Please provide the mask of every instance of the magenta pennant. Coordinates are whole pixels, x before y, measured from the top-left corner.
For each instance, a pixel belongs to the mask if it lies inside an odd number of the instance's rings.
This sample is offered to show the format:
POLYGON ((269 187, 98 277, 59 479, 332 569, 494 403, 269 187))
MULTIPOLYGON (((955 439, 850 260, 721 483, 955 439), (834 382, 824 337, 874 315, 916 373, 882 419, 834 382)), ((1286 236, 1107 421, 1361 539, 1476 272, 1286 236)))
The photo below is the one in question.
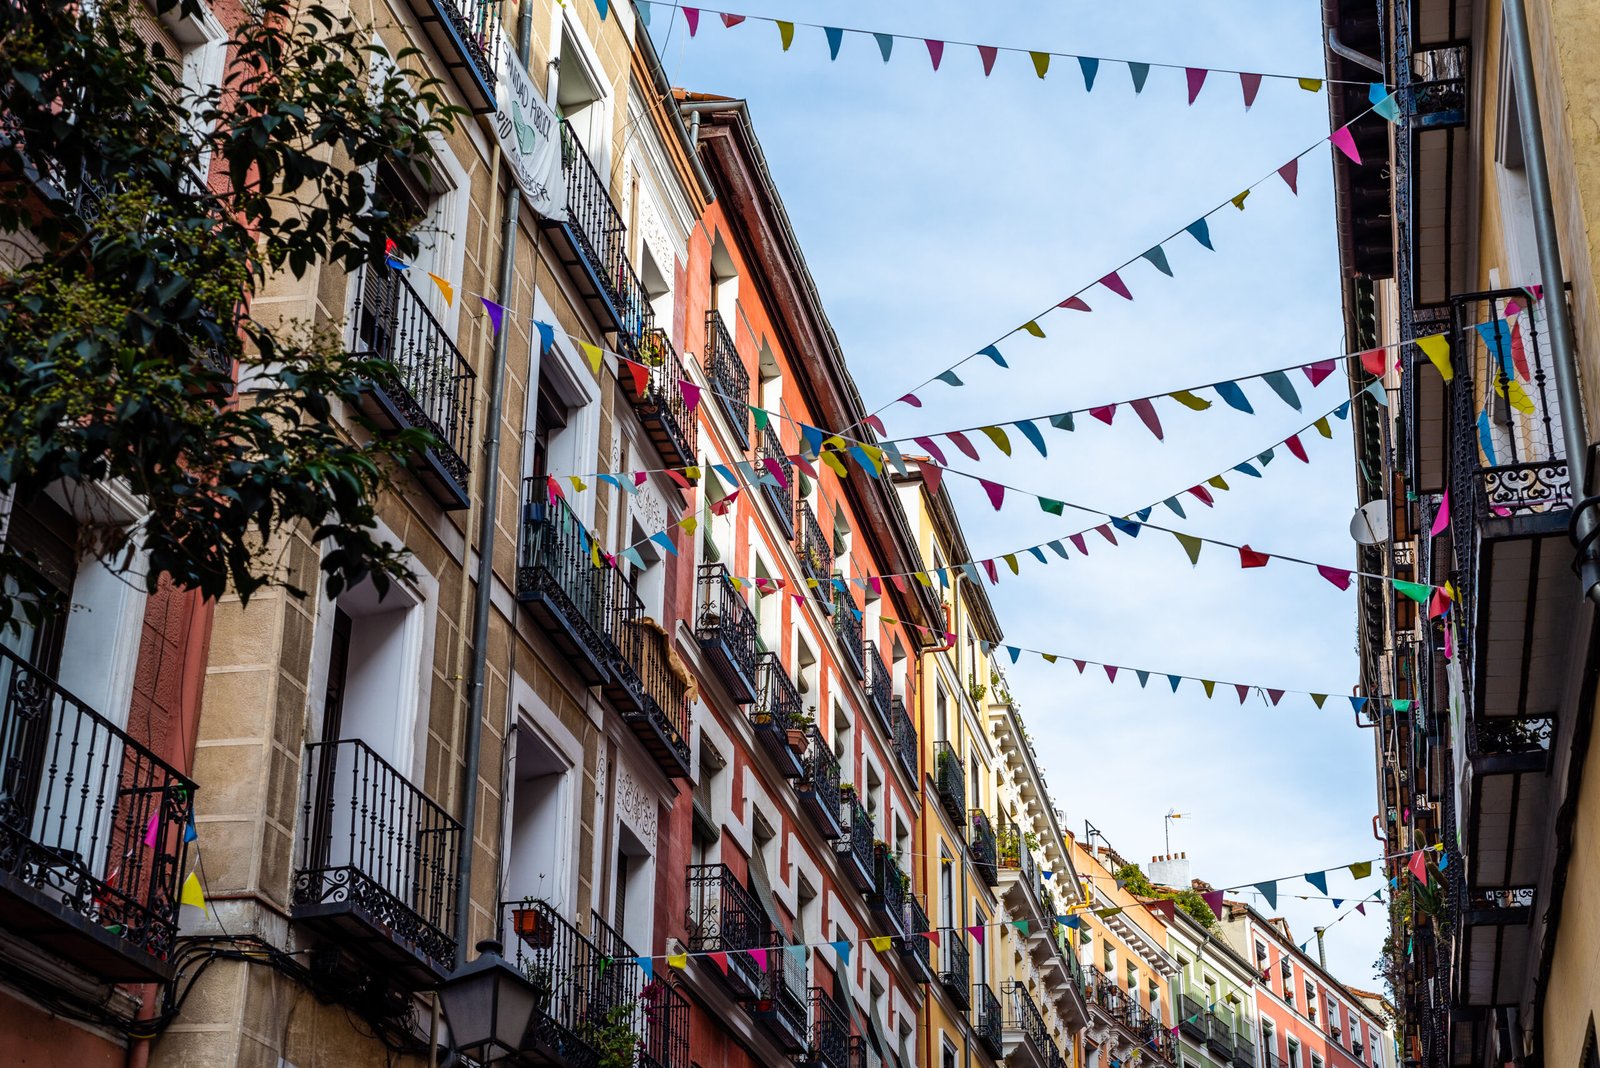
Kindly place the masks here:
POLYGON ((496 334, 501 330, 505 308, 501 305, 486 298, 480 297, 481 302, 490 319, 493 329, 496 334))
POLYGON ((1446 488, 1442 497, 1439 511, 1430 529, 1430 537, 1437 537, 1448 528, 1450 520, 1450 505, 1448 488, 1446 488))
POLYGON ((990 75, 996 60, 998 51, 996 46, 982 45, 976 46, 982 60, 984 71, 986 77, 990 75))
POLYGON ((1131 301, 1133 297, 1117 271, 1113 271, 1099 280, 1100 284, 1125 299, 1131 301))
POLYGON ((1329 139, 1331 143, 1353 161, 1359 165, 1362 161, 1359 151, 1354 141, 1353 136, 1348 126, 1342 126, 1333 132, 1329 139))
POLYGON ((1186 68, 1186 76, 1188 92, 1188 102, 1191 106, 1197 99, 1209 70, 1201 68, 1186 68))
POLYGON ((983 925, 971 925, 966 929, 975 942, 981 946, 984 944, 985 936, 985 929, 983 925))
POLYGON ((915 443, 921 446, 928 452, 930 456, 942 466, 947 466, 947 460, 943 453, 931 437, 917 437, 913 439, 915 443))
POLYGON ((1277 706, 1284 695, 1286 691, 1281 689, 1267 689, 1266 692, 1270 702, 1273 706, 1277 706))
POLYGON ((682 8, 689 31, 690 37, 694 37, 698 29, 700 12, 698 8, 690 7, 682 8))
POLYGON ((979 478, 979 480, 995 510, 1000 510, 1005 494, 1005 486, 979 478))
POLYGON ((1109 523, 1094 528, 1096 533, 1098 533, 1109 542, 1114 547, 1117 543, 1116 538, 1109 523))
POLYGON ((937 72, 941 62, 944 49, 944 42, 940 40, 926 39, 925 44, 929 54, 933 69, 937 72))
POLYGON ((1308 463, 1309 459, 1303 444, 1300 440, 1297 433, 1284 440, 1284 444, 1295 457, 1301 461, 1308 463))
POLYGON ((768 951, 763 948, 753 948, 748 951, 750 956, 755 960, 760 971, 765 972, 768 967, 768 951))
POLYGON ((909 393, 899 398, 899 402, 904 403, 915 408, 922 408, 922 401, 913 393, 909 393))
POLYGON ((1298 158, 1288 162, 1279 168, 1277 172, 1293 193, 1297 196, 1298 158))
POLYGON ((873 429, 880 439, 884 437, 885 433, 885 427, 881 418, 876 415, 870 415, 865 417, 861 420, 862 424, 867 426, 873 429))
POLYGON ((144 843, 147 847, 154 848, 158 845, 160 827, 159 818, 159 810, 152 812, 144 838, 144 843))
POLYGON ((1080 675, 1083 674, 1086 669, 1087 662, 1086 661, 1074 658, 1072 661, 1080 675))
POLYGON ((1349 590, 1353 572, 1324 565, 1318 565, 1317 570, 1320 575, 1341 590, 1349 590))
POLYGON ((1114 683, 1119 667, 1112 665, 1106 665, 1102 665, 1109 681, 1114 683))
POLYGON ((702 389, 699 385, 694 384, 684 379, 680 379, 679 386, 681 394, 688 412, 693 413, 700 400, 702 389))
POLYGON ((1244 103, 1247 110, 1253 105, 1262 82, 1262 75, 1258 73, 1244 73, 1239 74, 1244 103))
POLYGON ((1158 440, 1164 440, 1164 433, 1152 401, 1146 398, 1132 401, 1130 405, 1146 426, 1158 440))
POLYGON ((1112 425, 1117 405, 1113 404, 1108 406, 1095 407, 1090 409, 1091 416, 1108 425, 1112 425))
POLYGON ((1303 372, 1312 386, 1317 386, 1336 370, 1337 360, 1324 360, 1302 367, 1303 372))
POLYGON ((997 585, 999 581, 997 565, 993 559, 980 561, 980 562, 988 575, 991 585, 997 585))
POLYGON ((1244 684, 1234 684, 1238 695, 1241 706, 1246 700, 1251 687, 1244 684))
POLYGON ((957 431, 952 431, 945 435, 964 455, 975 461, 981 459, 978 452, 964 433, 957 431))
POLYGON ((1091 312, 1090 306, 1078 296, 1072 296, 1060 302, 1057 306, 1064 309, 1081 311, 1082 312, 1091 312))

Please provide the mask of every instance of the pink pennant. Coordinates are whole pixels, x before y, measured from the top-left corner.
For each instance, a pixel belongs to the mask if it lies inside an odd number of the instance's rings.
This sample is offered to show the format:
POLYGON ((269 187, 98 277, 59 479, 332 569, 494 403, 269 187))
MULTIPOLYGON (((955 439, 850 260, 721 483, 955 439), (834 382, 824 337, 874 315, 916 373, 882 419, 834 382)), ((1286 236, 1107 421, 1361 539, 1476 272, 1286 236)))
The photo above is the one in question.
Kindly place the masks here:
POLYGON ((885 432, 884 424, 881 418, 875 415, 868 415, 861 420, 863 424, 873 429, 876 434, 881 438, 884 436, 885 432))
POLYGON ((1351 132, 1348 126, 1341 126, 1330 135, 1330 142, 1354 162, 1360 165, 1362 161, 1351 132))
POLYGON ((896 574, 889 576, 895 587, 900 592, 905 594, 908 590, 908 583, 905 576, 896 574))
POLYGON ((969 934, 978 945, 983 945, 985 938, 985 929, 983 925, 972 925, 967 928, 969 934))
POLYGON ((1239 73, 1244 104, 1247 110, 1253 105, 1262 82, 1262 75, 1257 73, 1239 73))
POLYGON ((944 471, 942 467, 929 461, 919 459, 914 461, 917 465, 920 475, 930 494, 937 494, 941 484, 944 471))
POLYGON ((1365 902, 1356 904, 1356 909, 1360 914, 1365 915, 1365 902))
POLYGON ((1188 102, 1191 106, 1198 96, 1208 73, 1208 69, 1196 68, 1186 68, 1186 74, 1188 93, 1188 102))
POLYGON ((1113 665, 1102 665, 1109 681, 1114 683, 1119 668, 1113 665))
POLYGON ((1074 296, 1062 301, 1058 304, 1060 308, 1085 312, 1091 312, 1090 306, 1078 296, 1074 296))
POLYGON ((988 575, 992 586, 998 584, 998 572, 996 562, 992 559, 981 561, 981 564, 988 575))
POLYGON ((1426 884, 1427 880, 1426 856, 1423 850, 1416 850, 1407 865, 1408 871, 1420 882, 1426 884))
POLYGON ((1511 329, 1511 341, 1513 364, 1518 377, 1523 381, 1530 381, 1530 375, 1528 362, 1523 340, 1520 321, 1513 323, 1511 329))
POLYGON ((932 64, 933 70, 938 71, 941 62, 944 49, 944 42, 939 40, 926 39, 925 42, 932 64))
POLYGON ((915 408, 922 408, 922 401, 913 393, 909 393, 898 398, 898 402, 903 403, 915 408))
POLYGON ((1078 672, 1081 674, 1085 671, 1087 662, 1079 659, 1073 659, 1072 661, 1076 667, 1078 672))
POLYGON ((725 27, 731 28, 745 21, 746 16, 742 15, 727 13, 721 13, 720 17, 725 27))
POLYGON ((1133 297, 1117 271, 1113 271, 1100 279, 1099 283, 1103 285, 1108 289, 1127 300, 1131 301, 1133 297))
MULTIPOLYGON (((698 28, 700 12, 698 8, 692 7, 683 7, 683 11, 689 30, 690 37, 695 37, 698 28)), ((725 958, 724 956, 724 973, 726 973, 725 958)))
POLYGON ((1300 440, 1298 434, 1295 434, 1286 439, 1284 444, 1295 457, 1301 461, 1308 463, 1309 459, 1303 444, 1300 440))
POLYGON ((1240 684, 1235 684, 1235 688, 1238 694, 1239 700, 1241 705, 1246 701, 1251 686, 1240 684))
POLYGON ((669 479, 681 488, 687 490, 692 488, 692 484, 688 480, 682 473, 675 469, 668 468, 665 472, 669 479))
POLYGON ((680 392, 688 412, 692 413, 700 402, 702 387, 680 378, 679 384, 680 392))
POLYGON ((1152 401, 1148 399, 1133 400, 1130 405, 1146 426, 1158 440, 1164 440, 1164 433, 1152 401))
POLYGON ((1325 579, 1341 590, 1349 590, 1353 572, 1324 565, 1318 565, 1317 570, 1325 579))
POLYGON ((1117 543, 1115 535, 1109 523, 1095 527, 1095 532, 1100 534, 1104 538, 1114 547, 1117 543))
POLYGON ((637 471, 633 476, 636 487, 642 487, 648 479, 648 472, 644 471, 637 471))
POLYGON ((1087 550, 1084 538, 1080 532, 1069 535, 1069 539, 1081 554, 1087 555, 1087 550))
POLYGON ((816 479, 820 477, 813 463, 803 455, 794 454, 787 457, 791 462, 805 473, 809 477, 816 479))
POLYGON ((1275 707, 1284 695, 1286 691, 1281 689, 1267 689, 1266 692, 1270 702, 1275 707))
POLYGON ((1288 162, 1279 168, 1277 172, 1293 193, 1297 195, 1298 157, 1288 162))
POLYGON ((1448 528, 1450 520, 1450 508, 1449 491, 1446 487, 1442 497, 1439 511, 1430 528, 1430 537, 1437 537, 1448 528))
POLYGON ((1090 409, 1090 415, 1108 425, 1112 424, 1117 405, 1113 405, 1096 407, 1090 409))
POLYGON ((1196 485, 1187 491, 1208 507, 1214 507, 1214 498, 1208 489, 1200 485, 1196 485))
POLYGON ((763 458, 762 462, 767 471, 777 482, 780 489, 787 489, 788 481, 781 464, 776 458, 763 458))
POLYGON ((980 459, 978 451, 964 434, 958 431, 952 431, 945 435, 964 455, 975 461, 980 459))
POLYGON ((1256 551, 1246 545, 1240 547, 1239 551, 1241 560, 1241 567, 1247 569, 1265 567, 1270 559, 1270 555, 1256 551))
POLYGON ((1443 654, 1446 661, 1450 661, 1454 659, 1453 633, 1453 628, 1445 625, 1444 630, 1443 654))
POLYGON ((882 590, 881 577, 869 574, 866 579, 868 586, 873 593, 881 596, 882 590))
POLYGON ((1363 368, 1367 373, 1376 377, 1381 377, 1386 371, 1386 349, 1378 348, 1364 352, 1359 356, 1363 368))
POLYGON ((1317 386, 1336 370, 1337 360, 1324 360, 1302 367, 1303 372, 1312 386, 1317 386))
POLYGON ((144 843, 147 847, 154 848, 158 845, 160 827, 159 818, 159 808, 155 811, 152 811, 144 838, 144 843))
POLYGON ((763 948, 753 948, 748 951, 750 955, 757 963, 759 970, 765 972, 768 967, 768 951, 763 948))
POLYGON ((997 57, 997 46, 978 45, 977 49, 980 53, 983 65, 984 71, 986 77, 990 75, 997 57))
POLYGON ((988 496, 994 509, 998 511, 1001 507, 1005 492, 1005 486, 979 478, 979 481, 988 496))
POLYGON ((944 454, 931 437, 914 437, 914 442, 926 450, 929 455, 942 466, 947 466, 947 461, 944 454))

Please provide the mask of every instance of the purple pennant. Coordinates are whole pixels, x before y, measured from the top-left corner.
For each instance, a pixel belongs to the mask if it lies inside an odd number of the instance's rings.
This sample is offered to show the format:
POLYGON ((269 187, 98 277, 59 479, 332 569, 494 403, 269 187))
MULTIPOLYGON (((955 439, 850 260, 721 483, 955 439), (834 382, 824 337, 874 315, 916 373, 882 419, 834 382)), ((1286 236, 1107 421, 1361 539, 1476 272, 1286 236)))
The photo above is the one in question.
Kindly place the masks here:
POLYGON ((1186 76, 1188 91, 1188 102, 1191 106, 1198 96, 1208 73, 1206 68, 1186 68, 1186 76))
POLYGON ((694 7, 686 7, 682 8, 689 31, 690 37, 694 37, 697 33, 700 13, 699 9, 694 7))
POLYGON ((502 327, 505 307, 486 298, 480 297, 481 302, 490 319, 494 331, 497 335, 502 327))
POLYGON ((933 69, 937 72, 941 62, 945 44, 942 40, 925 39, 925 44, 929 54, 933 69))
POLYGON ((1121 278, 1118 271, 1112 271, 1098 281, 1108 289, 1127 300, 1133 300, 1131 293, 1121 278))
POLYGON ((690 414, 694 411, 700 400, 702 390, 701 387, 686 380, 680 379, 679 383, 680 391, 687 409, 690 414))
POLYGON ((899 401, 915 408, 922 408, 922 401, 913 393, 909 393, 899 398, 899 401))

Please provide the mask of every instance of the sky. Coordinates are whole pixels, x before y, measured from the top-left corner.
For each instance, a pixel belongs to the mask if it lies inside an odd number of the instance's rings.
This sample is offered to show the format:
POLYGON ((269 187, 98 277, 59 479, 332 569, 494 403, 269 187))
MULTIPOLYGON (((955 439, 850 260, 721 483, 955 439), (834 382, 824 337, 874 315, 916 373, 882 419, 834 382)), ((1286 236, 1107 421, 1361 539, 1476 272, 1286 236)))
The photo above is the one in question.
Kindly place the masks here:
MULTIPOLYGON (((1183 70, 1154 68, 1137 95, 1125 63, 1102 62, 1090 93, 1075 61, 1057 57, 1041 82, 1026 54, 1002 53, 987 78, 974 47, 948 44, 937 74, 919 41, 897 40, 886 64, 872 36, 846 33, 834 62, 822 29, 800 25, 786 53, 774 24, 751 20, 728 29, 713 10, 933 38, 1190 66, 1320 77, 1324 67, 1317 0, 1123 0, 1115 4, 873 0, 720 0, 690 38, 682 12, 655 5, 650 29, 674 85, 747 99, 757 133, 861 393, 895 437, 1082 408, 1327 358, 1344 352, 1329 151, 1324 143, 1301 158, 1296 196, 1273 172, 1329 134, 1327 94, 1269 78, 1247 112, 1236 74, 1212 73, 1190 107, 1183 70), (1045 339, 1019 334, 1001 343, 1008 370, 981 358, 961 367, 962 387, 921 387, 921 409, 891 401, 1263 179, 1243 207, 1211 217, 1212 252, 1184 235, 1164 243, 1173 278, 1142 262, 1123 271, 1132 303, 1099 288, 1083 294, 1093 312, 1056 311, 1040 320, 1045 339)), ((1372 741, 1344 701, 1287 696, 1277 708, 1185 682, 1175 694, 1159 674, 1144 691, 1131 676, 1075 671, 1066 656, 1271 687, 1348 694, 1356 680, 1355 600, 1308 569, 1280 562, 1245 572, 1232 551, 1208 545, 1194 566, 1173 538, 1149 530, 1139 539, 1042 566, 1029 557, 990 591, 1008 643, 1063 654, 1054 666, 1026 653, 1007 672, 1065 825, 1079 834, 1090 821, 1124 857, 1146 863, 1163 849, 1163 815, 1175 809, 1171 847, 1188 853, 1195 876, 1222 887, 1284 877, 1277 909, 1301 942, 1340 914, 1298 875, 1378 857, 1372 741)), ((1314 388, 1296 371, 1299 412, 1258 383, 1244 385, 1256 414, 1157 403, 1167 439, 1159 443, 1124 406, 1109 427, 1081 415, 1072 434, 1046 428, 1046 459, 1019 438, 1008 461, 979 436, 981 464, 953 454, 951 464, 1039 494, 1123 515, 1166 498, 1261 452, 1340 404, 1349 388, 1339 373, 1314 388)), ((1161 508, 1151 521, 1254 548, 1352 568, 1353 456, 1348 422, 1333 422, 1333 440, 1305 434, 1308 464, 1280 449, 1259 480, 1232 473, 1212 510, 1191 501, 1182 520, 1161 508)), ((1046 515, 1025 498, 994 511, 976 481, 947 478, 972 551, 987 558, 1096 525, 1084 514, 1046 515)), ((1325 937, 1329 969, 1349 983, 1374 989, 1384 910, 1344 917, 1325 937)), ((1355 900, 1382 884, 1333 872, 1330 894, 1355 900)))

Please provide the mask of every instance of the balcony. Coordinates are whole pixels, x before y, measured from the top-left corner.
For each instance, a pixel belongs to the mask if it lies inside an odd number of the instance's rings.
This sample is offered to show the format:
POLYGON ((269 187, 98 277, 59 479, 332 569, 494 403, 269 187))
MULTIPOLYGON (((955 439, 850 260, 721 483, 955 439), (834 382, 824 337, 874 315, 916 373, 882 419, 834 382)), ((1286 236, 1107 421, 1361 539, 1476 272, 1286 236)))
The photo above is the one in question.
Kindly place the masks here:
POLYGON ((963 828, 966 809, 965 771, 959 755, 949 742, 941 740, 934 743, 935 774, 934 779, 936 792, 942 808, 959 829, 963 828))
POLYGON ((828 584, 832 573, 834 560, 831 539, 825 536, 809 501, 800 501, 796 509, 796 551, 804 576, 820 584, 828 584))
POLYGON ((901 766, 914 783, 918 778, 918 734, 902 699, 897 696, 891 699, 892 744, 901 766))
POLYGON ((1416 53, 1412 58, 1420 73, 1402 95, 1407 103, 1407 117, 1411 126, 1431 129, 1464 126, 1467 120, 1468 97, 1466 83, 1469 55, 1467 46, 1453 46, 1416 53))
POLYGON ((1004 1018, 999 1000, 992 989, 985 982, 973 986, 973 1025, 976 1036, 983 1047, 993 1058, 1001 1058, 1005 1053, 1004 1032, 1004 1018))
POLYGON ((643 605, 630 583, 615 569, 605 568, 612 604, 612 624, 608 633, 616 649, 604 688, 606 696, 667 777, 685 779, 690 776, 688 676, 674 668, 669 636, 661 626, 643 614, 643 605))
POLYGON ((835 851, 841 858, 848 876, 857 889, 865 893, 873 890, 876 885, 872 821, 852 790, 843 799, 845 822, 845 833, 835 844, 835 851))
MULTIPOLYGON (((465 95, 468 107, 474 114, 486 114, 496 110, 497 64, 500 39, 498 5, 484 0, 409 0, 409 6, 435 47, 445 69, 451 72, 457 85, 465 95)), ((508 61, 517 62, 515 56, 507 56, 508 61)))
MULTIPOLYGON (((1395 206, 1402 219, 1401 233, 1410 238, 1411 303, 1422 308, 1442 308, 1455 293, 1469 287, 1468 240, 1473 211, 1469 200, 1472 134, 1465 126, 1471 90, 1466 81, 1469 65, 1466 47, 1450 47, 1421 52, 1410 57, 1415 80, 1397 96, 1406 113, 1395 134, 1404 173, 1396 189, 1395 206)), ((1407 337, 1426 332, 1408 329, 1407 337)))
POLYGON ((756 620, 748 605, 733 587, 726 567, 719 563, 707 563, 699 567, 699 613, 696 623, 696 634, 702 649, 734 702, 740 704, 754 703, 759 697, 758 660, 758 628, 756 620))
POLYGON ((996 837, 991 822, 984 812, 975 809, 970 811, 970 828, 968 844, 973 864, 986 885, 994 888, 999 882, 996 837))
MULTIPOLYGON (((689 907, 689 949, 693 952, 718 952, 726 954, 726 975, 719 969, 716 973, 737 1000, 754 1002, 766 996, 765 973, 746 950, 766 948, 771 944, 769 920, 753 896, 724 864, 690 865, 688 871, 689 907)), ((777 952, 770 956, 789 957, 787 953, 777 952)))
POLYGON ((614 569, 594 566, 591 554, 591 536, 563 498, 547 501, 548 491, 543 479, 535 477, 525 481, 522 534, 517 579, 517 599, 526 606, 563 655, 564 661, 590 685, 609 682, 617 655, 608 633, 612 623, 610 588, 618 576, 614 569))
POLYGON ((708 385, 729 424, 740 452, 748 450, 750 445, 750 423, 749 400, 751 396, 750 377, 719 311, 712 309, 707 312, 705 349, 702 362, 708 385))
POLYGON ((809 1039, 807 1022, 809 1003, 805 963, 774 945, 768 956, 768 968, 763 974, 761 996, 751 1008, 752 1015, 779 1047, 789 1054, 798 1054, 808 1048, 809 1039))
POLYGON ((879 922, 881 933, 902 937, 906 934, 906 904, 909 893, 909 877, 903 873, 897 860, 887 845, 875 843, 873 847, 874 885, 868 896, 869 906, 879 922))
POLYGON ((0 923, 38 947, 100 979, 140 982, 171 981, 178 922, 179 885, 187 873, 185 834, 192 821, 194 784, 117 726, 80 701, 37 668, 0 645, 0 833, 0 923))
POLYGON ((907 895, 907 914, 905 936, 897 941, 897 947, 903 959, 909 961, 916 981, 920 983, 932 982, 934 974, 934 966, 931 958, 934 947, 926 936, 930 928, 929 919, 923 901, 915 893, 907 895))
POLYGON ((843 649, 845 662, 853 669, 857 678, 861 678, 864 666, 863 635, 862 618, 850 595, 836 586, 832 595, 832 614, 835 633, 843 649))
POLYGON ((756 454, 756 471, 760 479, 760 488, 786 541, 794 538, 795 507, 796 495, 793 463, 783 449, 779 435, 770 424, 760 430, 756 454), (781 474, 772 471, 766 461, 776 466, 781 474))
POLYGON ((470 495, 468 458, 472 447, 475 374, 445 329, 399 270, 367 265, 357 273, 351 318, 354 334, 352 352, 390 365, 388 369, 363 383, 360 407, 382 429, 426 431, 434 442, 414 457, 411 469, 429 495, 445 510, 467 509, 470 495))
POLYGON ((1051 1068, 1050 1055, 1054 1047, 1037 1003, 1022 982, 1011 981, 1003 984, 1002 995, 1005 1013, 1002 1035, 1005 1062, 1009 1068, 1017 1068, 1025 1065, 1029 1068, 1051 1068))
POLYGON ((831 841, 839 838, 843 831, 840 782, 840 767, 836 757, 815 725, 806 728, 807 742, 802 763, 802 773, 795 787, 801 806, 823 837, 831 841))
POLYGON ((1206 1041, 1207 1048, 1221 1060, 1226 1062, 1231 1060, 1233 1053, 1232 1032, 1228 1023, 1213 1013, 1207 1013, 1203 1021, 1207 1028, 1206 1041))
POLYGON ((802 723, 802 699, 775 652, 762 653, 757 667, 758 695, 749 712, 750 721, 763 748, 785 778, 800 779, 805 775, 804 755, 809 740, 805 729, 811 724, 802 723))
POLYGON ((970 952, 963 939, 965 932, 952 928, 941 929, 939 952, 940 956, 939 979, 952 1003, 964 1011, 970 1008, 971 988, 970 965, 970 952))
MULTIPOLYGON (((1250 1039, 1240 1036, 1235 1040, 1231 1059, 1233 1068, 1256 1068, 1254 1045, 1250 1039)), ((1360 1051, 1357 1047, 1354 1052, 1357 1060, 1360 1061, 1360 1051)))
POLYGON ((641 423, 665 465, 675 467, 695 464, 697 454, 698 424, 684 401, 680 385, 684 377, 683 363, 664 330, 651 325, 645 332, 638 347, 638 356, 643 368, 625 367, 620 374, 621 385, 641 423))
POLYGON ((642 359, 647 328, 653 324, 643 286, 627 257, 626 227, 610 196, 608 182, 600 175, 565 121, 560 128, 567 197, 567 219, 540 221, 553 236, 551 247, 573 281, 579 295, 604 332, 617 335, 617 350, 629 358, 642 359))
POLYGON ((1198 1043, 1204 1043, 1208 1034, 1207 1013, 1203 1005, 1187 995, 1181 997, 1181 1018, 1179 1022, 1180 1032, 1198 1043))
POLYGON ((600 1055, 590 1043, 592 1020, 603 1019, 612 1007, 627 1004, 628 994, 623 988, 637 978, 637 971, 622 965, 602 968, 607 954, 543 900, 527 899, 500 903, 500 920, 507 961, 525 977, 535 989, 535 1010, 521 1044, 524 1060, 537 1064, 594 1066, 600 1055))
POLYGON ((996 836, 1000 892, 1012 914, 1020 918, 1025 916, 1037 927, 1054 920, 1053 910, 1042 909, 1039 899, 1040 881, 1036 862, 1031 854, 1031 834, 1015 824, 1002 820, 996 836))
POLYGON ((456 868, 461 836, 460 824, 359 739, 307 744, 303 798, 301 857, 291 892, 291 915, 365 959, 376 973, 395 976, 411 990, 432 986, 453 967, 456 946, 453 936, 459 889, 456 868))
POLYGON ((819 1068, 850 1068, 850 1021, 846 1008, 820 988, 811 987, 809 993, 811 1028, 811 1038, 807 1055, 801 1059, 801 1063, 819 1068))
POLYGON ((862 681, 869 705, 886 731, 892 733, 892 727, 890 715, 893 685, 891 677, 878 650, 877 642, 867 641, 863 647, 863 659, 864 667, 862 681))

